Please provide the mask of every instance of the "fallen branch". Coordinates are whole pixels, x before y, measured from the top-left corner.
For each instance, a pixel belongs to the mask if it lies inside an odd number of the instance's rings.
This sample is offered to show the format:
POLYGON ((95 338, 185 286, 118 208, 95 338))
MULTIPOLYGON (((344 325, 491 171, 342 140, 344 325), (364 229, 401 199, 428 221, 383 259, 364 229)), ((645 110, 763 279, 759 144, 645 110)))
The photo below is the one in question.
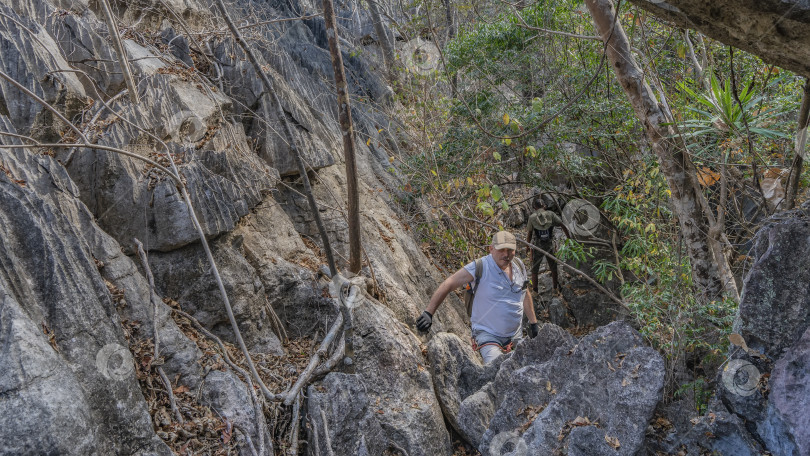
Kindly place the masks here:
POLYGON ((309 381, 319 362, 321 357, 327 354, 329 345, 334 340, 343 324, 344 318, 340 312, 335 321, 327 334, 324 338, 315 354, 311 358, 306 368, 286 395, 283 403, 288 406, 292 404, 302 387, 309 381))
POLYGON ((318 378, 332 371, 341 362, 344 357, 346 344, 345 343, 345 338, 341 337, 336 348, 328 360, 326 361, 313 372, 312 377, 313 379, 318 378))

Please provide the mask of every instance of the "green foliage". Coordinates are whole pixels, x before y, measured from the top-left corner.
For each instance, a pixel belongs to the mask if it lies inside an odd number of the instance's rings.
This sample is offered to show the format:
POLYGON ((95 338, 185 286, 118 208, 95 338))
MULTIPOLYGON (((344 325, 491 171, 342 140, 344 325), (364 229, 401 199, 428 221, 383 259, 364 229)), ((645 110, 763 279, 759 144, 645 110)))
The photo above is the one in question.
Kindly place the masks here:
POLYGON ((677 85, 705 109, 688 108, 697 114, 698 118, 685 121, 680 128, 687 130, 686 136, 696 136, 712 134, 722 137, 747 136, 747 131, 771 139, 792 137, 777 130, 766 128, 767 122, 772 122, 784 107, 768 109, 761 108, 765 97, 753 83, 746 86, 738 95, 739 104, 734 96, 730 79, 721 84, 715 75, 711 73, 710 80, 710 89, 704 93, 698 93, 692 89, 684 82, 677 85))
POLYGON ((593 258, 593 248, 587 248, 581 243, 573 239, 566 239, 559 248, 556 255, 559 259, 565 262, 573 261, 577 265, 582 264, 593 258))

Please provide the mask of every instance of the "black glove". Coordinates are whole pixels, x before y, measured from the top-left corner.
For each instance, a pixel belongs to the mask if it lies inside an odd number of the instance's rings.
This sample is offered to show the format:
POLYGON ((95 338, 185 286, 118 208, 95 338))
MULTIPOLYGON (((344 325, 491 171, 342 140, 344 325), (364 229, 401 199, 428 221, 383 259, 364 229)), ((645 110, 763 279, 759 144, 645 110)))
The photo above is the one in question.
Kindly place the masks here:
POLYGON ((529 337, 533 339, 537 336, 539 332, 539 328, 538 323, 531 323, 529 327, 529 337))
POLYGON ((420 316, 417 320, 416 324, 417 328, 421 331, 427 331, 431 327, 432 323, 432 314, 425 310, 420 316))

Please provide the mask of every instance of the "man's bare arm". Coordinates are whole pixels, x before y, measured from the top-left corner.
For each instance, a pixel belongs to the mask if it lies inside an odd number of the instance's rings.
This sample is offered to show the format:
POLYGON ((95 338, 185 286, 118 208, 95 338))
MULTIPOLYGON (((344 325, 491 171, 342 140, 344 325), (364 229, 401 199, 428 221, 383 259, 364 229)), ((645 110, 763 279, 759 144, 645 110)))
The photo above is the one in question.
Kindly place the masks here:
POLYGON ((474 278, 469 272, 462 268, 443 281, 434 293, 431 298, 426 311, 433 315, 439 306, 446 298, 450 292, 462 286, 466 283, 472 282, 474 278))
POLYGON ((530 324, 537 323, 537 319, 535 313, 531 293, 526 292, 523 302, 523 307, 524 313, 527 317, 530 324))

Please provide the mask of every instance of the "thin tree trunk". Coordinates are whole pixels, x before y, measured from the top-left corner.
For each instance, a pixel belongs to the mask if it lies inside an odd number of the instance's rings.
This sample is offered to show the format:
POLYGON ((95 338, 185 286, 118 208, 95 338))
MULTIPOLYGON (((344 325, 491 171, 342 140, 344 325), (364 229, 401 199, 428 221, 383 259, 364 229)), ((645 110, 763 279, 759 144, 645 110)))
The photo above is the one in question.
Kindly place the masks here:
POLYGON ((120 39, 116 22, 109 4, 107 0, 100 0, 106 23, 110 37, 117 52, 121 69, 132 103, 139 104, 139 97, 133 75, 129 66, 128 58, 124 46, 120 39))
POLYGON ((721 164, 721 183, 719 202, 717 208, 717 214, 714 220, 709 220, 709 226, 708 238, 709 246, 715 258, 726 293, 739 303, 739 294, 734 277, 725 255, 724 249, 725 219, 728 196, 728 183, 727 156, 725 151, 723 151, 723 160, 721 164))
POLYGON ((607 57, 637 116, 642 123, 648 140, 651 145, 669 185, 672 196, 673 208, 677 216, 691 262, 694 283, 709 300, 722 296, 723 286, 716 261, 708 244, 707 236, 709 225, 700 203, 701 196, 694 167, 685 152, 666 139, 670 132, 665 125, 666 118, 642 72, 632 55, 627 37, 622 27, 616 20, 616 12, 610 0, 585 0, 586 4, 594 20, 595 25, 606 45, 607 57))
MULTIPOLYGON (((355 141, 352 123, 351 107, 337 32, 334 10, 332 0, 323 0, 324 17, 331 56, 332 64, 334 69, 339 113, 338 118, 343 138, 343 144, 346 168, 348 210, 349 254, 349 271, 356 274, 360 272, 361 264, 359 202, 355 153, 355 141)), ((374 4, 374 0, 369 0, 369 5, 374 4)))
POLYGON ((396 64, 393 40, 389 36, 383 23, 377 2, 377 0, 367 0, 368 5, 373 24, 374 30, 378 37, 383 56, 385 66, 390 81, 397 81, 397 77, 396 64))
POLYGON ((446 42, 448 42, 454 38, 455 34, 455 24, 454 17, 451 0, 443 0, 445 11, 446 18, 447 36, 446 42))
POLYGON ((337 273, 330 242, 321 218, 318 207, 313 195, 310 183, 298 144, 277 94, 274 81, 271 81, 270 77, 262 68, 252 51, 231 19, 222 0, 217 0, 216 3, 233 36, 245 53, 261 80, 265 90, 271 97, 278 117, 283 126, 289 145, 295 157, 313 218, 320 234, 328 264, 332 275, 337 273))
POLYGON ((808 120, 810 120, 810 80, 805 80, 803 99, 799 114, 796 141, 795 153, 788 179, 785 202, 785 209, 789 210, 794 208, 800 178, 803 168, 803 158, 807 137, 808 120))
POLYGON ((703 76, 704 72, 704 68, 700 63, 697 58, 693 44, 689 36, 689 29, 684 30, 684 40, 687 44, 688 54, 692 63, 694 75, 694 80, 699 83, 701 87, 706 88, 705 80, 703 76))

